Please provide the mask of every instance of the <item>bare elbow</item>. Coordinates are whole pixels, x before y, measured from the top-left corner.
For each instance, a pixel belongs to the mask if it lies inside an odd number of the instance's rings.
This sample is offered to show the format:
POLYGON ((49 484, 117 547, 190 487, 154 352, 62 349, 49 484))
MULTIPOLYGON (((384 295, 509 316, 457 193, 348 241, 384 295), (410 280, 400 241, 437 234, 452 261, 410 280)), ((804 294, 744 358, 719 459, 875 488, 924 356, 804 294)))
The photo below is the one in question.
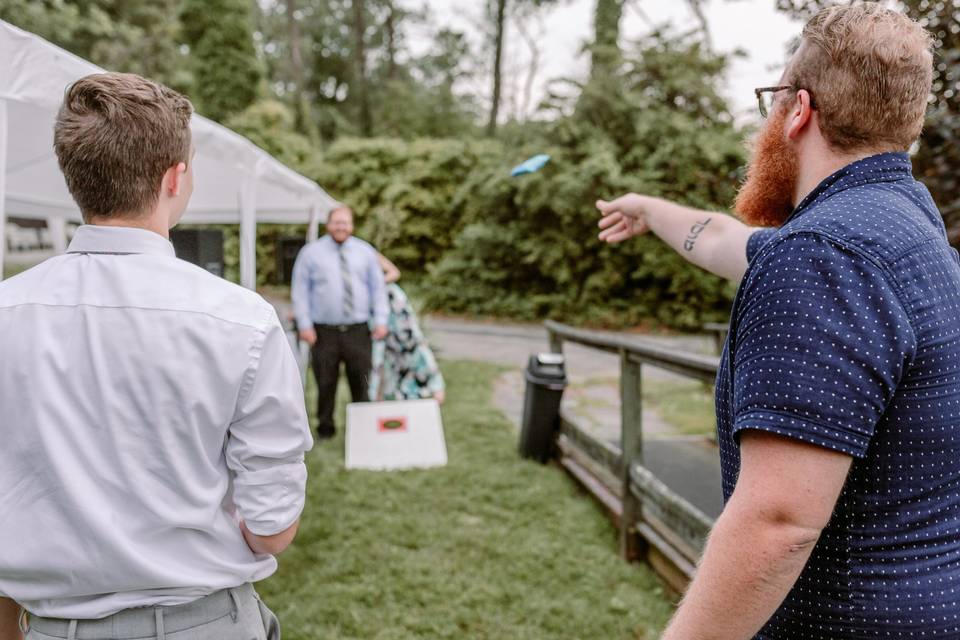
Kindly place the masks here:
POLYGON ((775 510, 758 514, 758 525, 767 530, 770 538, 779 541, 785 553, 791 556, 798 554, 808 555, 818 542, 824 529, 829 522, 814 518, 810 518, 809 514, 797 513, 787 510, 775 510))
POLYGON ((768 549, 777 549, 776 554, 786 557, 806 556, 814 549, 829 521, 829 515, 822 516, 820 510, 809 508, 791 501, 767 500, 755 495, 749 496, 734 496, 739 499, 728 504, 729 517, 738 522, 734 526, 741 531, 747 532, 759 542, 764 541, 768 549))
POLYGON ((251 532, 247 528, 245 524, 241 523, 241 527, 245 540, 252 551, 259 554, 278 555, 287 549, 296 537, 299 525, 299 519, 282 532, 272 535, 258 535, 251 532))
POLYGON ((793 536, 788 539, 786 547, 787 551, 791 554, 802 553, 806 554, 812 551, 819 540, 822 530, 804 529, 800 529, 793 532, 793 536))

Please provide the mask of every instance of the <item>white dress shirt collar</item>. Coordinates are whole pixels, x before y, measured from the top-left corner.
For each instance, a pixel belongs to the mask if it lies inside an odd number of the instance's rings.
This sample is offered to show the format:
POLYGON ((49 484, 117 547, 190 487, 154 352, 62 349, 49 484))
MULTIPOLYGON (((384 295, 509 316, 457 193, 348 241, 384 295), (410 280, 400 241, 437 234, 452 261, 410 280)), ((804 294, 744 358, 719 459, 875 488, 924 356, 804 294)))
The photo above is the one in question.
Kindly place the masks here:
POLYGON ((140 228, 94 225, 83 225, 78 228, 68 248, 67 253, 136 254, 148 254, 175 257, 174 248, 170 241, 155 232, 140 228))

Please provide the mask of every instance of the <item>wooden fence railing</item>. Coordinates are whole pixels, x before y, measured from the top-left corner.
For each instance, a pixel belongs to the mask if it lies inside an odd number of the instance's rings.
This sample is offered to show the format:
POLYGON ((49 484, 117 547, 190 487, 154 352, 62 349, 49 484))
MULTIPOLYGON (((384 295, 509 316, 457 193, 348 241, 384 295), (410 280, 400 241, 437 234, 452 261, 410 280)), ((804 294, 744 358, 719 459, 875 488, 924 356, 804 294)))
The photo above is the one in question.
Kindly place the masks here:
POLYGON ((562 354, 564 343, 573 343, 618 355, 620 360, 621 432, 619 446, 596 438, 579 424, 576 417, 562 410, 558 448, 561 465, 605 506, 620 529, 620 546, 622 555, 629 560, 645 560, 678 592, 682 591, 691 577, 712 523, 708 516, 666 486, 643 464, 642 409, 641 402, 643 365, 658 367, 697 380, 713 384, 718 368, 718 358, 680 352, 653 343, 627 339, 575 328, 552 321, 546 321, 551 351, 562 354))

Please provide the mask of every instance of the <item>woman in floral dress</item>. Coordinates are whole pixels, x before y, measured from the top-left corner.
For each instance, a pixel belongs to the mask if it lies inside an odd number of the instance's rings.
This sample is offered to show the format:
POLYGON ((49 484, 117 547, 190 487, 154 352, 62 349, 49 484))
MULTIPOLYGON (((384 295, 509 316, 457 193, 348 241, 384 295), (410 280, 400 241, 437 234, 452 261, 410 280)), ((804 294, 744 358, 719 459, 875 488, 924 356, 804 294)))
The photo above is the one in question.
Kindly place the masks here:
POLYGON ((378 255, 385 274, 389 313, 387 338, 373 344, 373 368, 369 382, 369 392, 371 401, 435 398, 441 405, 445 398, 445 382, 431 350, 418 324, 416 315, 406 294, 396 283, 400 276, 400 271, 384 255, 378 255))

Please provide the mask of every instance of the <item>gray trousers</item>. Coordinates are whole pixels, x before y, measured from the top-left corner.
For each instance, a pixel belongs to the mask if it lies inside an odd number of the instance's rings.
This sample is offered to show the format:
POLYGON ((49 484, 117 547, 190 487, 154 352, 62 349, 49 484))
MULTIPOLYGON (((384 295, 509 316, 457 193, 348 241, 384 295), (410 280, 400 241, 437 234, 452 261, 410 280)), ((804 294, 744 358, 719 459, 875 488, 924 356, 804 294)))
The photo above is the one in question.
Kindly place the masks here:
POLYGON ((166 607, 149 607, 125 610, 103 619, 95 620, 67 620, 37 617, 30 617, 26 635, 26 640, 280 640, 280 628, 276 617, 262 602, 251 584, 217 592, 189 604, 166 607))

